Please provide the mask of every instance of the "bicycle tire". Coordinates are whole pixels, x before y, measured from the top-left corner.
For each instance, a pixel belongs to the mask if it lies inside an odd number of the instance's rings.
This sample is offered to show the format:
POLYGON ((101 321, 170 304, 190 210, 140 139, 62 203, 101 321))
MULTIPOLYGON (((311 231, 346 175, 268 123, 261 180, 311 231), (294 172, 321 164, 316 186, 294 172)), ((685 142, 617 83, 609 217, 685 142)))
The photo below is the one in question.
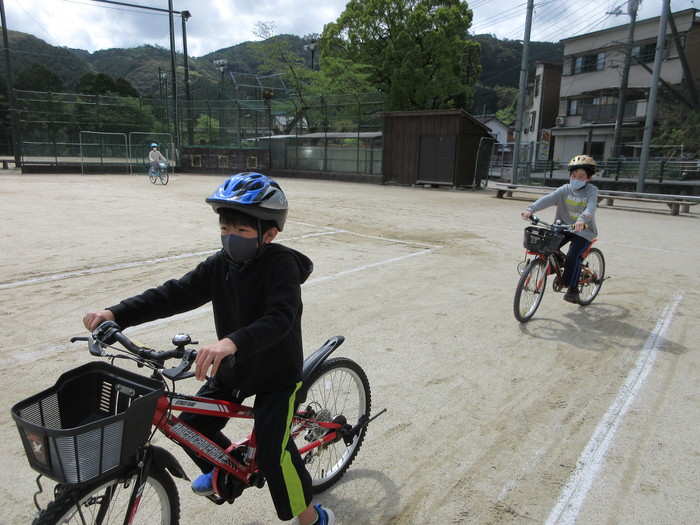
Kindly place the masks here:
POLYGON ((535 258, 525 268, 517 284, 513 302, 514 316, 520 322, 527 322, 533 317, 541 302, 544 293, 546 289, 546 283, 547 277, 545 269, 546 266, 545 261, 539 258, 535 258))
POLYGON ((601 250, 592 247, 581 263, 581 274, 579 280, 579 304, 583 306, 590 304, 597 296, 604 280, 605 272, 605 261, 601 250))
POLYGON ((150 168, 148 174, 150 182, 154 184, 158 178, 158 174, 156 170, 152 168, 150 168))
MULTIPOLYGON (((64 487, 56 493, 55 499, 35 517, 31 525, 86 525, 90 524, 113 525, 123 525, 136 474, 134 470, 125 475, 116 473, 113 477, 80 488, 64 487), (111 497, 108 491, 113 491, 111 497)), ((131 523, 135 525, 178 525, 180 514, 179 494, 172 478, 164 469, 152 467, 142 494, 138 510, 131 523)))
MULTIPOLYGON (((368 379, 363 369, 355 362, 347 358, 341 357, 327 360, 310 376, 308 391, 304 407, 310 406, 316 411, 317 419, 332 421, 340 415, 345 417, 349 425, 355 426, 363 415, 369 417, 371 405, 371 393, 368 379)), ((314 493, 320 493, 335 484, 345 473, 357 455, 365 437, 367 427, 365 426, 357 434, 349 446, 342 440, 313 449, 302 456, 312 479, 312 489, 314 493)), ((312 428, 300 433, 294 441, 299 448, 319 438, 326 429, 312 428)))
POLYGON ((161 169, 159 175, 160 181, 162 185, 167 185, 167 184, 169 180, 169 174, 167 170, 161 169))

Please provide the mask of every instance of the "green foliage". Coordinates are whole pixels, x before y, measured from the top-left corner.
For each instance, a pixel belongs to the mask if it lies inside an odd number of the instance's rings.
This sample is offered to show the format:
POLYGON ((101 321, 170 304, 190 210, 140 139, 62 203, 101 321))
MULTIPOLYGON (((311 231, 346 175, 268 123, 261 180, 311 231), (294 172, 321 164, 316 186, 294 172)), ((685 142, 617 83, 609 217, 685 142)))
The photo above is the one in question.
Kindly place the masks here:
POLYGON ((58 93, 62 93, 66 91, 65 87, 61 79, 57 73, 38 62, 33 62, 18 73, 15 82, 15 88, 20 90, 33 91, 40 91, 58 93))
POLYGON ((65 90, 72 91, 76 77, 93 70, 89 64, 82 58, 78 56, 68 49, 53 46, 34 36, 19 32, 9 31, 9 46, 12 51, 12 70, 16 78, 19 72, 35 61, 58 75, 65 90))
POLYGON ((87 73, 78 79, 76 86, 77 91, 82 94, 97 95, 110 95, 139 98, 139 94, 129 82, 122 78, 115 78, 103 73, 87 73))
POLYGON ((659 156, 679 158, 682 150, 684 158, 692 157, 697 158, 700 147, 700 111, 678 111, 678 101, 665 94, 660 100, 658 111, 666 117, 662 119, 655 136, 651 141, 652 153, 659 156), (655 150, 654 146, 666 146, 655 150))
POLYGON ((210 145, 216 143, 220 135, 220 124, 218 120, 207 115, 202 114, 197 118, 194 135, 196 145, 210 145))
POLYGON ((338 20, 325 26, 320 42, 322 53, 322 71, 327 60, 338 60, 347 64, 362 64, 359 70, 366 73, 366 80, 377 90, 387 95, 387 110, 462 108, 471 101, 474 72, 478 71, 478 46, 467 40, 467 31, 471 24, 472 14, 466 3, 458 0, 350 0, 338 20))
MULTIPOLYGON (((522 63, 523 42, 518 40, 500 40, 491 35, 475 35, 470 39, 480 45, 482 70, 478 82, 473 104, 470 108, 475 114, 494 114, 498 112, 507 116, 509 107, 512 101, 507 92, 499 91, 498 87, 510 88, 514 90, 518 90, 520 71, 522 63)), ((563 43, 530 42, 528 66, 532 72, 535 62, 563 63, 563 43)))
POLYGON ((500 106, 494 115, 502 122, 508 125, 514 125, 517 114, 517 101, 519 91, 514 88, 496 86, 495 91, 500 106))

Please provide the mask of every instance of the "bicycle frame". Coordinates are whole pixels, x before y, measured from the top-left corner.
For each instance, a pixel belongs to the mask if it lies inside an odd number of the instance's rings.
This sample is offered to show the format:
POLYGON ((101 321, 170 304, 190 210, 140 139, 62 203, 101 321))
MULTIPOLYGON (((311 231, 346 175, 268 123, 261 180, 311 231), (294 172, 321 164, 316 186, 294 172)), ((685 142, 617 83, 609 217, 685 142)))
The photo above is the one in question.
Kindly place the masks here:
MULTIPOLYGON (((559 245, 566 242, 566 238, 559 238, 539 232, 532 228, 526 228, 524 241, 525 251, 525 258, 517 267, 521 276, 515 291, 513 307, 516 319, 521 322, 527 322, 534 314, 538 308, 545 290, 547 276, 554 275, 553 288, 554 292, 561 292, 565 286, 562 280, 566 258, 559 245)), ((605 266, 603 253, 592 245, 598 240, 593 239, 577 261, 579 265, 578 288, 579 295, 572 300, 583 307, 590 304, 596 296, 604 279, 605 266)), ((569 229, 559 224, 550 224, 532 215, 529 220, 534 225, 540 224, 552 232, 563 234, 569 229)))
MULTIPOLYGON (((159 399, 152 424, 170 439, 187 448, 202 458, 249 486, 258 482, 253 478, 257 473, 257 464, 255 456, 257 445, 254 429, 244 440, 234 443, 228 448, 224 449, 184 423, 178 417, 171 415, 173 410, 190 413, 235 419, 254 419, 252 407, 227 401, 167 392, 159 399), (234 450, 242 450, 245 446, 245 454, 233 455, 234 450)), ((302 454, 340 438, 339 432, 343 425, 339 423, 311 420, 312 415, 305 411, 295 413, 292 419, 292 439, 310 428, 323 429, 323 436, 311 442, 298 451, 302 454)))

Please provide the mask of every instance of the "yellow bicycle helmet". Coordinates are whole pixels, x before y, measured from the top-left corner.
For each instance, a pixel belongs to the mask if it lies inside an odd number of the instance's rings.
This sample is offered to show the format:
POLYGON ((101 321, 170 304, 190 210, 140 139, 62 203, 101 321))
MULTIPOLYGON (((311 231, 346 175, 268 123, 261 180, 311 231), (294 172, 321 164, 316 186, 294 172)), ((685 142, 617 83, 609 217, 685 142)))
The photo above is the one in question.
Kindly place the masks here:
POLYGON ((585 155, 579 155, 572 158, 568 164, 568 168, 570 172, 576 169, 582 168, 591 176, 595 173, 597 165, 596 161, 592 157, 585 155))

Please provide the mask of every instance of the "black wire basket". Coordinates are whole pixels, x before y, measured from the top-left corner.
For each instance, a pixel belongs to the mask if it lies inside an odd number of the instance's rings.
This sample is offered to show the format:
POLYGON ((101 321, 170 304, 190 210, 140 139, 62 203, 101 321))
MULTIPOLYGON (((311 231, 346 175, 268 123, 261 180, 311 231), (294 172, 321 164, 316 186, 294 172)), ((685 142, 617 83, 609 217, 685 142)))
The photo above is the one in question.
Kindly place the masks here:
POLYGON ((526 250, 532 252, 548 254, 554 253, 558 249, 561 242, 564 238, 563 234, 544 228, 530 226, 525 228, 524 235, 523 245, 526 250))
POLYGON ((60 483, 78 485, 94 481, 113 472, 131 458, 139 447, 147 441, 157 403, 164 390, 164 383, 102 362, 91 362, 61 375, 54 386, 16 404, 12 409, 12 415, 18 427, 30 465, 35 470, 60 483))

